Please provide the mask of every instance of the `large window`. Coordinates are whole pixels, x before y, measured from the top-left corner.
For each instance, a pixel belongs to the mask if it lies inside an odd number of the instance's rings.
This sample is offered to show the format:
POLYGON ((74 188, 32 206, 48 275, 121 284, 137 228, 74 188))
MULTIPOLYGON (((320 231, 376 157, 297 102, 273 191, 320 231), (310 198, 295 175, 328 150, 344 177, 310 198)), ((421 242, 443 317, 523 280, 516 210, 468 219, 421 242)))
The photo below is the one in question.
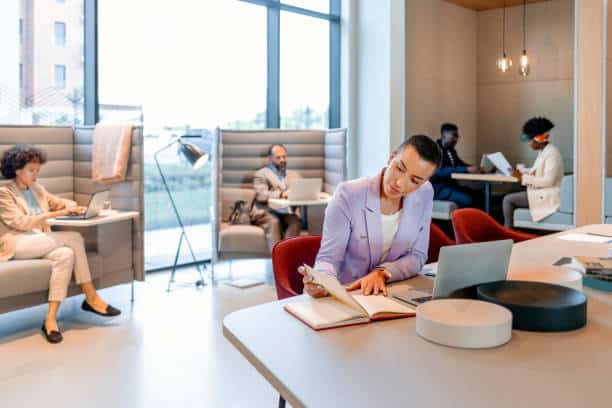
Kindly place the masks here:
POLYGON ((0 53, 1 57, 0 70, 0 124, 27 124, 56 125, 79 124, 83 123, 84 67, 84 0, 73 0, 58 8, 54 1, 2 0, 0 4, 0 53), (71 35, 67 36, 67 26, 71 35))
POLYGON ((339 111, 340 95, 340 0, 240 0, 267 9, 267 17, 267 93, 266 128, 316 128, 339 127, 340 123, 339 111))
POLYGON ((327 128, 329 123, 330 83, 330 49, 329 45, 330 25, 328 21, 294 13, 282 11, 280 24, 280 128, 327 128))
MULTIPOLYGON (((180 232, 177 220, 154 159, 154 154, 178 136, 189 134, 202 136, 205 144, 212 145, 213 129, 218 126, 245 129, 259 129, 266 127, 266 9, 237 1, 219 0, 185 0, 179 3, 153 2, 146 0, 105 0, 98 3, 99 112, 101 122, 126 122, 144 125, 145 177, 145 267, 149 270, 165 267, 173 263, 180 232)), ((178 158, 174 146, 158 154, 159 163, 198 259, 209 259, 211 255, 211 225, 212 199, 210 178, 212 163, 195 172, 178 158)), ((192 262, 184 244, 180 262, 192 262)))
MULTIPOLYGON (((283 5, 277 1, 185 0, 179 3, 111 0, 98 1, 98 93, 100 122, 144 124, 145 138, 145 263, 148 270, 166 267, 173 263, 180 230, 154 159, 154 154, 178 136, 189 134, 201 135, 206 143, 211 143, 213 128, 262 129, 267 127, 322 128, 334 123, 329 109, 335 104, 331 95, 339 84, 333 80, 334 57, 339 59, 339 47, 329 47, 338 33, 339 17, 329 11, 339 9, 339 0, 293 1, 283 5)), ((211 255, 211 164, 196 172, 180 161, 175 146, 157 155, 162 170, 198 258, 207 260, 211 255)), ((179 261, 191 262, 185 247, 179 261)))

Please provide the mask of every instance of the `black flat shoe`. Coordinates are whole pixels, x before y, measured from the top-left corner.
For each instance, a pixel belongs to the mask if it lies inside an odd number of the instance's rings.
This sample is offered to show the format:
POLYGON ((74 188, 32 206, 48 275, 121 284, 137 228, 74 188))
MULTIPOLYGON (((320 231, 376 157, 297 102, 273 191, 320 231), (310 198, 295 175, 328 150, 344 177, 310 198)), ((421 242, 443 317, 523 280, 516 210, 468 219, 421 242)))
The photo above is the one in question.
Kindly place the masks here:
POLYGON ((106 317, 112 317, 117 316, 121 314, 121 310, 117 309, 110 305, 107 305, 106 311, 103 313, 99 312, 96 310, 84 300, 82 304, 82 310, 94 313, 95 314, 106 317))
POLYGON ((55 344, 60 343, 63 339, 61 332, 53 330, 49 332, 47 330, 44 321, 41 329, 46 339, 49 343, 55 344))

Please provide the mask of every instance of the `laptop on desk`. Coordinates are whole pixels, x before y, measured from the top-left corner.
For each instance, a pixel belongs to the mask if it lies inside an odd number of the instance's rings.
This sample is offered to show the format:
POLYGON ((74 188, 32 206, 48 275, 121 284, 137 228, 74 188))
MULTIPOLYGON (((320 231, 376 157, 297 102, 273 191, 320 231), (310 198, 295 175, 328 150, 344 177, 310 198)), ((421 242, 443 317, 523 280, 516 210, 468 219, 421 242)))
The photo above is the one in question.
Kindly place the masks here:
POLYGON ((291 181, 290 187, 288 193, 288 201, 314 201, 319 199, 322 187, 322 178, 299 178, 291 181))
POLYGON ((98 216, 100 212, 104 206, 104 202, 108 200, 110 195, 110 191, 108 190, 98 192, 94 193, 90 199, 86 212, 82 214, 69 215, 57 217, 56 220, 84 220, 92 218, 98 216))
POLYGON ((502 240, 489 242, 441 247, 437 270, 435 277, 433 293, 414 290, 407 293, 393 294, 395 298, 415 306, 432 299, 449 297, 455 291, 475 285, 493 281, 506 280, 510 257, 513 244, 513 240, 502 240))

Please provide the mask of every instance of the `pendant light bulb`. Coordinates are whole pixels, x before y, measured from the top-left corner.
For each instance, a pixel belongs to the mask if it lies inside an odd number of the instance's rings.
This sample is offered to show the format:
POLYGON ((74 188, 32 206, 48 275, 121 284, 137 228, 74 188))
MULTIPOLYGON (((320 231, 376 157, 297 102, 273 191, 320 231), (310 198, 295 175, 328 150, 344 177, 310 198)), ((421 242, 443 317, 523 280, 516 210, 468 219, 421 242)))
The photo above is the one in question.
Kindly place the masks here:
POLYGON ((498 60, 497 65, 500 70, 505 73, 505 72, 509 70, 512 65, 512 59, 509 57, 504 53, 502 57, 498 60))
POLYGON ((519 72, 521 76, 525 76, 529 75, 530 71, 529 57, 528 56, 526 50, 523 50, 520 60, 519 68, 519 72))
POLYGON ((503 73, 507 72, 512 65, 512 60, 506 55, 505 42, 505 33, 506 11, 506 5, 504 0, 502 16, 502 56, 497 62, 497 66, 499 70, 503 73))
POLYGON ((530 69, 529 58, 527 54, 526 47, 526 0, 524 0, 523 5, 523 50, 520 58, 519 67, 519 74, 525 77, 530 74, 530 69))

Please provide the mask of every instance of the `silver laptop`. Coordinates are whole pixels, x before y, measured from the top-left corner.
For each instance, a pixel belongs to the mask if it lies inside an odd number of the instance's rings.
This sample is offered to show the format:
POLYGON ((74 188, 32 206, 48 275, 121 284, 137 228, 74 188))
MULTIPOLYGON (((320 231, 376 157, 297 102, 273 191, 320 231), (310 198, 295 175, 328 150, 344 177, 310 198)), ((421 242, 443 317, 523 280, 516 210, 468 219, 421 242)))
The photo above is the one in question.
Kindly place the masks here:
POLYGON ((319 200, 322 187, 322 178, 299 178, 291 181, 290 187, 288 193, 288 197, 289 201, 304 201, 319 200))
POLYGON ((58 220, 82 220, 92 218, 98 216, 100 212, 104 207, 104 202, 108 200, 110 195, 110 191, 108 190, 98 192, 94 193, 90 199, 86 212, 84 214, 74 215, 69 215, 57 217, 58 220))
POLYGON ((441 247, 436 277, 434 283, 433 295, 423 291, 411 291, 407 293, 392 295, 405 302, 416 305, 432 299, 448 297, 455 291, 478 284, 506 279, 513 243, 512 239, 489 242, 441 247))

